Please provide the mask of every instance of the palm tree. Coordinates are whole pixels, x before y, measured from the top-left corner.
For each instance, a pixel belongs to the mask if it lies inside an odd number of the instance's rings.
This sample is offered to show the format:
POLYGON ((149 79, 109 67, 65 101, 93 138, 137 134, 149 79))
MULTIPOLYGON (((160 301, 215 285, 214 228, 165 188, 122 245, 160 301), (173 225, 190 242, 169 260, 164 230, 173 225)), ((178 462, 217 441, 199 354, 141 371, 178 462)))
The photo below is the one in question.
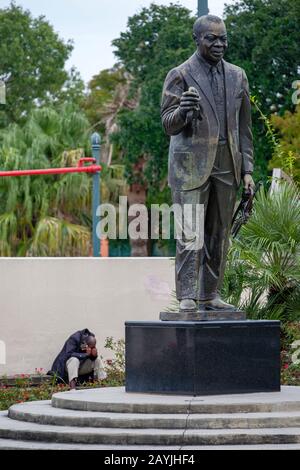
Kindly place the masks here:
MULTIPOLYGON (((89 255, 91 248, 90 213, 91 201, 91 178, 83 173, 61 176, 46 176, 15 178, 0 178, 0 256, 82 256, 89 255)), ((0 166, 3 171, 12 170, 47 168, 76 164, 89 147, 88 135, 89 123, 83 113, 66 103, 59 111, 49 108, 40 108, 33 111, 24 126, 13 124, 0 133, 0 166)))
POLYGON ((233 242, 230 251, 227 271, 225 277, 224 294, 228 300, 234 303, 247 312, 249 318, 259 318, 278 319, 284 321, 293 321, 300 320, 300 196, 298 188, 283 182, 280 192, 267 195, 263 188, 257 198, 254 213, 248 224, 242 230, 239 239, 233 242))

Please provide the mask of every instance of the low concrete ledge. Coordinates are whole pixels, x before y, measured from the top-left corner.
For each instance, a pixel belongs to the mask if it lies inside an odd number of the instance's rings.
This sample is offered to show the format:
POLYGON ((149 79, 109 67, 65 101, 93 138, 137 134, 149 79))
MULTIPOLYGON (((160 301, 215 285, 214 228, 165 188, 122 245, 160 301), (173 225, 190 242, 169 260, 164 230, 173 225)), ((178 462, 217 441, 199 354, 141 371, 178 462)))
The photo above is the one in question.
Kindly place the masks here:
POLYGON ((36 368, 48 371, 67 338, 76 331, 88 328, 97 335, 99 349, 106 359, 112 359, 111 353, 103 348, 106 337, 112 337, 117 340, 124 337, 124 321, 137 320, 153 321, 158 320, 160 312, 172 303, 171 293, 174 288, 174 263, 168 258, 95 258, 0 258, 0 288, 1 306, 0 327, 0 344, 6 352, 6 361, 2 361, 0 349, 0 375, 33 374, 36 368))
POLYGON ((205 414, 214 413, 240 413, 300 411, 300 387, 282 387, 281 392, 232 395, 208 396, 204 396, 193 398, 187 395, 182 396, 151 394, 126 393, 124 388, 107 388, 84 391, 73 391, 54 394, 52 400, 52 406, 58 408, 73 410, 124 413, 186 413, 188 409, 190 414, 201 413, 205 414))

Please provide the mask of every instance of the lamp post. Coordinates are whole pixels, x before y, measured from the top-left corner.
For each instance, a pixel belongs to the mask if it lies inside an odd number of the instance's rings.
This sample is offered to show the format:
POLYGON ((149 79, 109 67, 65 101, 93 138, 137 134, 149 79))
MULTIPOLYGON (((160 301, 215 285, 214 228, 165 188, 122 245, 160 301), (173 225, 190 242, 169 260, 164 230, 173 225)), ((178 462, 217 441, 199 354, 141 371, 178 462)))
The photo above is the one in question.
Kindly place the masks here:
MULTIPOLYGON (((100 172, 94 174, 93 179, 94 179, 93 184, 93 257, 100 257, 101 244, 99 238, 97 235, 97 226, 101 218, 97 215, 98 211, 98 208, 100 204, 100 172)), ((98 133, 94 133, 91 138, 92 148, 92 153, 93 157, 96 161, 96 165, 100 165, 101 142, 101 138, 98 133)))
POLYGON ((198 0, 198 17, 205 15, 207 15, 209 13, 208 4, 208 0, 198 0))

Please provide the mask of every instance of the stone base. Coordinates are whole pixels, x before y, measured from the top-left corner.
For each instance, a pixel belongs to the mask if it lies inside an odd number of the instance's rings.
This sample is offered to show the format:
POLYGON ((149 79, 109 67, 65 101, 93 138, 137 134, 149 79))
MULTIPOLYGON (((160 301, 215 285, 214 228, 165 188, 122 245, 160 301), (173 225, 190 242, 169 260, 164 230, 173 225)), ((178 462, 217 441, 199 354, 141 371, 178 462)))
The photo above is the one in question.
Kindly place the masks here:
POLYGON ((126 392, 171 394, 204 395, 212 395, 280 391, 280 322, 274 321, 251 321, 175 322, 168 321, 164 322, 126 322, 126 392))
POLYGON ((246 321, 246 313, 238 310, 201 310, 203 311, 191 312, 186 311, 172 312, 162 312, 160 315, 160 320, 165 322, 168 321, 223 321, 246 321))
POLYGON ((14 405, 8 411, 0 412, 0 450, 105 450, 118 451, 139 450, 183 451, 241 449, 283 449, 300 448, 300 387, 282 387, 281 393, 268 393, 197 397, 126 393, 124 388, 104 388, 75 391, 54 394, 52 401, 30 402, 14 405))

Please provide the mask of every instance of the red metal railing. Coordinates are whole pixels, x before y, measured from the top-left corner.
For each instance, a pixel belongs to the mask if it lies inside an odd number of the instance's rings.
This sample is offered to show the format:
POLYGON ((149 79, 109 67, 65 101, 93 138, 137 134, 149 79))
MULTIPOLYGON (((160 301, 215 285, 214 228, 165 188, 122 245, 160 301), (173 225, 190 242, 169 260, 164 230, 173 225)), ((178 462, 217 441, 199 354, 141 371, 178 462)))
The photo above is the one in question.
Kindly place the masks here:
POLYGON ((96 160, 92 158, 82 158, 78 163, 78 167, 60 168, 43 169, 33 170, 27 170, 5 171, 6 172, 0 171, 0 177, 11 177, 26 176, 49 175, 69 174, 74 173, 89 173, 94 174, 102 171, 102 167, 94 164, 89 166, 84 166, 84 163, 96 163, 96 160))

